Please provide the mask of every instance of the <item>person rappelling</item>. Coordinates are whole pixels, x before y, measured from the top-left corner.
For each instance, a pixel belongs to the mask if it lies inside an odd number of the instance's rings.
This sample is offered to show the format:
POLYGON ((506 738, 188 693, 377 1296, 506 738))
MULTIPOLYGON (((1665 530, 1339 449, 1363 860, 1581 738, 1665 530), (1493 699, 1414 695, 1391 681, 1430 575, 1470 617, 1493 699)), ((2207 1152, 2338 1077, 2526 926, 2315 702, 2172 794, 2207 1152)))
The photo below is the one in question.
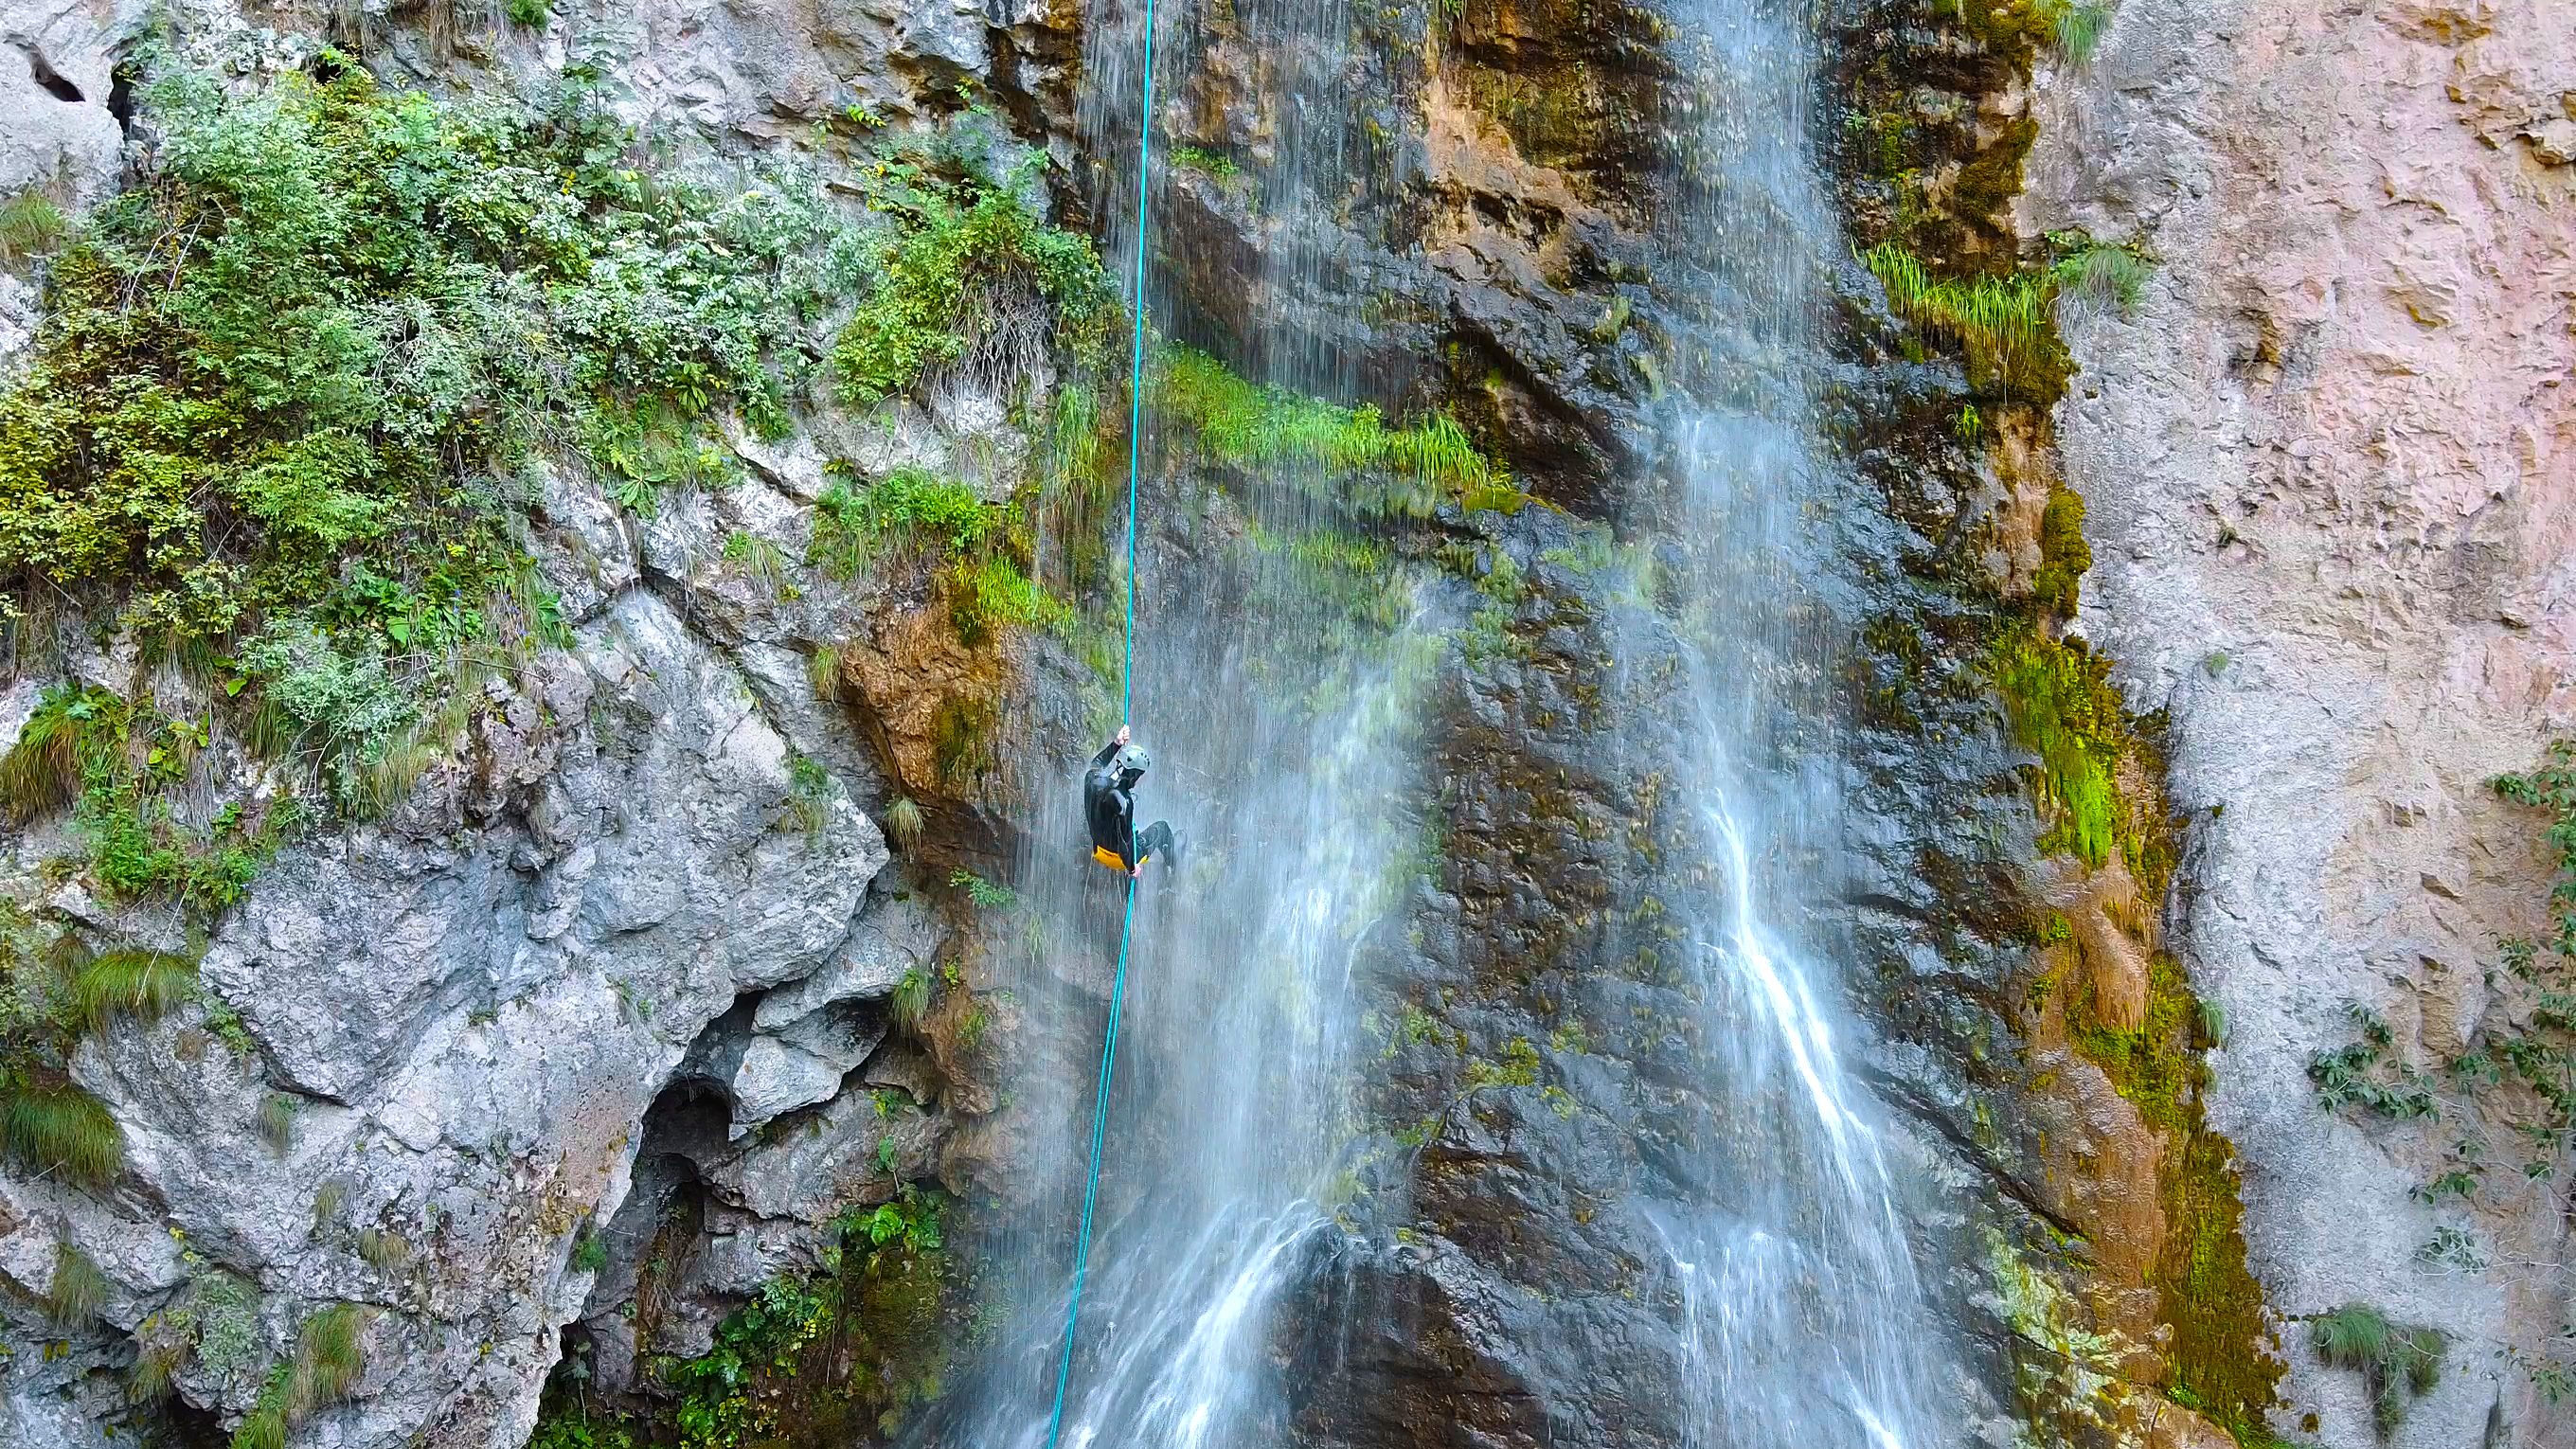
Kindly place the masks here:
POLYGON ((1130 743, 1131 729, 1123 723, 1114 738, 1094 757, 1084 779, 1084 803, 1096 862, 1134 877, 1140 874, 1142 864, 1160 854, 1167 870, 1178 869, 1181 844, 1167 821, 1158 820, 1140 832, 1133 828, 1133 789, 1151 766, 1151 756, 1145 748, 1130 743))

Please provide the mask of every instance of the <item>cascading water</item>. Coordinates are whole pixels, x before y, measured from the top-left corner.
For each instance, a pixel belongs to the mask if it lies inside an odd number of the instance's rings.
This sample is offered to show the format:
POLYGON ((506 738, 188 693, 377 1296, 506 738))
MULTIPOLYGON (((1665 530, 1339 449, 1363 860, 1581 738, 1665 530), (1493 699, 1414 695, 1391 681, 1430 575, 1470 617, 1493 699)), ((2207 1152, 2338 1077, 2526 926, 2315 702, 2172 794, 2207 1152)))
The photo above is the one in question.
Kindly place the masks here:
MULTIPOLYGON (((1265 1355, 1273 1306, 1348 1188, 1347 1149, 1358 1136, 1349 1091, 1358 1018, 1351 969, 1359 935, 1392 906, 1407 842, 1408 730, 1437 636, 1410 626, 1418 607, 1409 573, 1327 499, 1333 481, 1290 463, 1215 479, 1194 469, 1184 436, 1167 452, 1150 385, 1145 406, 1133 726, 1158 759, 1139 796, 1139 823, 1168 814, 1188 842, 1177 872, 1149 863, 1139 887, 1099 1212, 1059 1440, 1066 1446, 1214 1446, 1276 1441, 1284 1409, 1265 1355)), ((1052 1237, 1015 1244, 1028 1260, 1004 1345, 937 1442, 1030 1449, 1046 1442, 1065 1312, 1063 1259, 1052 1237)), ((1086 861, 1073 779, 1041 801, 1022 878, 1031 913, 1052 929, 1026 968, 1106 987, 1117 944, 1118 877, 1086 861)), ((1126 158, 1097 177, 1104 215, 1133 217, 1143 7, 1095 15, 1086 104, 1095 155, 1126 158)), ((1278 137, 1275 163, 1255 171, 1278 236, 1293 237, 1310 175, 1335 175, 1342 129, 1278 137)), ((1241 346, 1266 380, 1329 396, 1348 385, 1284 324, 1241 346)), ((1292 239, 1265 255, 1267 291, 1294 298, 1313 257, 1292 239)), ((1082 1141, 1048 1143, 1067 1221, 1085 1168, 1082 1141)), ((1327 94, 1335 49, 1307 46, 1290 81, 1327 94)), ((1064 998, 1086 1036, 1097 1042, 1099 997, 1064 998)), ((1159 326, 1170 314, 1159 269, 1147 279, 1148 314, 1159 326)), ((1337 36, 1341 27, 1311 8, 1278 22, 1337 36)), ((1122 271, 1134 233, 1114 228, 1104 249, 1122 271)), ((1166 71, 1189 64, 1187 45, 1166 48, 1166 71)))
MULTIPOLYGON (((1792 0, 1695 0, 1671 45, 1698 82, 1668 141, 1676 164, 1658 289, 1682 325, 1663 488, 1641 487, 1622 531, 1648 547, 1662 619, 1640 626, 1683 647, 1683 759, 1665 732, 1632 740, 1637 769, 1671 775, 1695 828, 1696 859, 1667 861, 1668 891, 1686 921, 1682 992, 1696 1013, 1705 1119, 1690 1129, 1689 1190, 1636 1204, 1637 1257, 1664 1265, 1683 1444, 1711 1446, 1932 1446, 1955 1438, 1927 1399, 1941 1356, 1918 1295, 1871 1105, 1850 1080, 1829 1007, 1829 937, 1804 915, 1828 880, 1833 796, 1810 685, 1823 663, 1804 599, 1832 572, 1813 521, 1838 483, 1810 445, 1816 277, 1837 240, 1806 157, 1813 26, 1792 0)), ((1418 625, 1425 585, 1354 537, 1315 479, 1278 468, 1218 483, 1150 447, 1162 429, 1148 410, 1135 689, 1137 730, 1160 759, 1141 802, 1192 837, 1179 878, 1148 868, 1139 903, 1102 1198, 1061 1442, 1179 1449, 1283 1442, 1289 1401, 1273 1321, 1352 1178, 1361 1013, 1352 965, 1361 933, 1397 906, 1414 827, 1400 814, 1416 768, 1408 747, 1422 684, 1446 645, 1418 625)), ((1346 174, 1356 116, 1342 104, 1348 25, 1337 0, 1237 1, 1232 23, 1263 37, 1272 126, 1250 180, 1264 211, 1257 335, 1224 340, 1268 381, 1348 397, 1350 360, 1318 344, 1324 234, 1365 185, 1346 174)), ((1064 1311, 1062 1239, 1043 1232, 1007 1248, 1022 1264, 1011 1323, 931 1439, 981 1449, 1034 1449, 1045 1441, 1064 1311)), ((1117 942, 1117 878, 1084 862, 1071 778, 1036 802, 1023 890, 1044 934, 1027 954, 1024 980, 1105 988, 1117 942)), ((1085 103, 1096 156, 1129 158, 1094 177, 1105 216, 1132 206, 1142 6, 1095 15, 1085 103)), ((1069 1224, 1085 1163, 1079 1132, 1037 1146, 1069 1224)), ((1180 312, 1158 267, 1147 293, 1158 322, 1180 312)), ((1063 994, 1052 1009, 1097 1014, 1099 995, 1063 994)), ((1166 75, 1195 57, 1166 29, 1166 75)), ((1038 1121, 1080 1121, 1070 1102, 1038 1121)))
POLYGON ((1838 516, 1839 475, 1813 445, 1821 279, 1839 235, 1807 154, 1814 22, 1801 0, 1694 0, 1680 57, 1696 71, 1696 101, 1675 129, 1673 263, 1662 288, 1688 320, 1665 471, 1675 481, 1628 523, 1657 547, 1664 594, 1686 665, 1690 756, 1675 779, 1696 825, 1697 853, 1677 873, 1705 881, 1688 913, 1685 976, 1697 1003, 1711 1113, 1696 1166, 1703 1194, 1650 1210, 1680 1301, 1687 1444, 1719 1446, 1931 1446, 1956 1438, 1934 1404, 1943 1337, 1919 1293, 1873 1105, 1851 1079, 1831 1006, 1833 932, 1808 914, 1834 883, 1834 761, 1820 700, 1835 563, 1822 521, 1838 516))

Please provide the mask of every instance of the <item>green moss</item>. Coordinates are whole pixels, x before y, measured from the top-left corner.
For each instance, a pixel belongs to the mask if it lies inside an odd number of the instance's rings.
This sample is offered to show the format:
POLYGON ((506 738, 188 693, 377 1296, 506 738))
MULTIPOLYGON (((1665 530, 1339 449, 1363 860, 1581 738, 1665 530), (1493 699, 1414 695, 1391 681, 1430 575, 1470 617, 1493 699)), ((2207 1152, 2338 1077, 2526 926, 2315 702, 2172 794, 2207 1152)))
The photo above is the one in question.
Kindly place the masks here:
POLYGON ((947 573, 944 586, 953 626, 961 639, 971 647, 981 646, 1001 627, 1043 628, 1061 632, 1070 628, 1076 618, 1071 607, 1049 594, 1026 575, 1008 555, 997 555, 972 563, 960 562, 947 573))
POLYGON ((2261 1349, 2267 1330, 2261 1288, 2247 1264, 2241 1230, 2242 1209, 2231 1143, 2204 1123, 2202 1098, 2208 1084, 2206 1022, 2178 960, 2160 952, 2151 955, 2146 1010, 2137 1030, 2115 1030, 2102 1020, 2089 985, 2069 992, 2065 1009, 2070 1038, 2078 1053, 2096 1065, 2163 1141, 2158 1181, 2166 1231, 2149 1280, 2159 1291, 2159 1318, 2173 1330, 2163 1350, 2166 1390, 2252 1445, 2267 1437, 2262 1412, 2274 1402, 2282 1366, 2261 1349))
POLYGON ((992 735, 999 716, 998 706, 988 698, 962 695, 945 698, 935 713, 932 724, 934 760, 943 782, 952 788, 965 789, 975 786, 993 771, 996 764, 992 735))
POLYGON ((2119 1031, 2102 1023, 2089 983, 2068 994, 2067 1015, 2070 1033, 2079 1052, 2102 1069, 2120 1095, 2134 1103, 2147 1124, 2164 1132, 2185 1128, 2197 1121, 2197 1093, 2205 1078, 2205 1071, 2191 1035, 2200 1017, 2179 963, 2161 951, 2150 957, 2147 1005, 2142 1025, 2134 1031, 2119 1031))
POLYGON ((2114 784, 2114 772, 2133 746, 2118 691, 2108 680, 2109 661, 2087 650, 2081 640, 2052 640, 2034 624, 2008 624, 1993 646, 1990 664, 2014 742, 2039 755, 2038 794, 2055 822, 2039 842, 2043 850, 2068 852, 2095 866, 2103 864, 2122 833, 2124 807, 2114 784))
POLYGON ((1234 470, 1290 463, 1342 475, 1330 497, 1368 513, 1426 516, 1447 498, 1471 507, 1515 511, 1524 500, 1501 465, 1486 456, 1456 421, 1441 413, 1407 427, 1389 428, 1374 405, 1350 408, 1243 380, 1208 355, 1173 345, 1158 354, 1149 384, 1149 400, 1162 414, 1186 425, 1207 459, 1234 470), (1349 486, 1363 478, 1367 487, 1349 486))
POLYGON ((2091 568, 2092 556, 2082 528, 2085 510, 2081 495, 2053 480, 2039 527, 2041 563, 2033 578, 2033 594, 2038 603, 2061 617, 2073 617, 2077 608, 2081 576, 2091 568))

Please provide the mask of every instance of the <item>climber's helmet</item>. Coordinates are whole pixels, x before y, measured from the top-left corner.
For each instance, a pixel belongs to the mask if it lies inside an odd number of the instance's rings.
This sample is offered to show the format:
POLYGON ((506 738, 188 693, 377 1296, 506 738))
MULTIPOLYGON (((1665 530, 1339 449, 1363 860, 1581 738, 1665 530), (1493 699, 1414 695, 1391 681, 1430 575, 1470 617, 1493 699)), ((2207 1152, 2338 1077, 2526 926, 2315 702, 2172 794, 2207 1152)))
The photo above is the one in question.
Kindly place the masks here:
POLYGON ((1131 787, 1152 767, 1150 753, 1140 745, 1130 744, 1123 747, 1116 758, 1116 764, 1122 776, 1122 784, 1131 787))

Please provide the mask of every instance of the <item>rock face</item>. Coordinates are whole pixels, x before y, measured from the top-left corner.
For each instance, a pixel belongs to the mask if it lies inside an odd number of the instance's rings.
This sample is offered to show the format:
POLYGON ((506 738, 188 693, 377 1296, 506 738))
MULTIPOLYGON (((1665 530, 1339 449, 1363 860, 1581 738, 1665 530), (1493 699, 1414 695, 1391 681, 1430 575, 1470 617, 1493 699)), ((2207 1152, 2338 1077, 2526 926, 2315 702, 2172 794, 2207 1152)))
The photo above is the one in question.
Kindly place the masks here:
MULTIPOLYGON (((2356 11, 2259 2, 2124 10, 2091 68, 2060 73, 2040 92, 2026 208, 2033 230, 2072 226, 2145 241, 2160 263, 2135 316, 2090 315, 2067 328, 2083 373, 2057 415, 2069 482, 2084 494, 2095 559, 2082 617, 2139 707, 2170 711, 2174 802, 2197 816, 2186 934, 2230 1025, 2211 1110, 2241 1150, 2250 1248, 2279 1313, 2296 1318, 2363 1301, 2452 1336, 2445 1381, 2409 1411, 2396 1443, 2565 1442, 2572 1429, 2529 1372, 2566 1357, 2563 1186, 2490 1184, 2463 1206, 2421 1200, 2470 1122, 2399 1126, 2323 1111, 2304 1071, 2312 1055, 2356 1040, 2349 1003, 2385 1016, 2408 1063, 2435 1070, 2505 1018, 2498 940, 2540 934, 2550 871, 2537 837, 2545 821, 2486 789, 2489 776, 2535 767, 2545 740, 2576 722, 2576 410, 2563 395, 2576 349, 2564 320, 2576 290, 2576 180, 2561 142, 2576 93, 2576 35, 2548 5, 2407 3, 2356 11), (2422 1250, 2444 1228, 2473 1232, 2488 1271, 2429 1261, 2422 1250)), ((2322 1368, 2293 1330, 2283 1419, 2350 1443, 2372 1432, 2359 1375, 2322 1368)))
MULTIPOLYGON (((783 591, 724 558, 736 533, 799 555, 824 448, 885 466, 977 460, 979 483, 1008 494, 1027 451, 999 395, 967 379, 865 421, 814 408, 809 432, 776 447, 742 438, 743 483, 636 518, 570 472, 549 473, 533 513, 531 547, 573 635, 470 692, 455 745, 380 822, 325 830, 285 849, 201 943, 169 908, 107 905, 43 866, 68 844, 58 818, 10 835, 0 873, 14 915, 92 943, 201 953, 197 997, 158 1021, 94 1033, 70 1065, 125 1130, 127 1166, 111 1190, 87 1193, 13 1167, 0 1173, 0 1274, 11 1349, 0 1371, 0 1443, 35 1449, 105 1446, 134 1419, 125 1388, 141 1342, 192 1342, 164 1428, 190 1442, 221 1443, 320 1313, 356 1311, 364 1376, 294 1431, 340 1445, 520 1446, 570 1334, 601 1390, 626 1388, 648 1356, 704 1353, 714 1324, 768 1277, 811 1264, 835 1217, 941 1175, 954 1129, 998 1109, 978 1059, 937 1050, 895 1019, 897 989, 939 970, 951 916, 895 878, 873 810, 908 787, 943 821, 989 820, 986 799, 905 778, 878 702, 812 663, 843 640, 890 640, 869 656, 933 713, 963 697, 928 662, 942 644, 903 620, 928 608, 921 577, 889 573, 783 591), (37 1306, 75 1251, 105 1277, 96 1308, 53 1326, 37 1306)), ((458 35, 360 15, 363 34, 333 33, 396 75, 538 85, 578 39, 614 55, 624 102, 700 156, 772 146, 785 128, 857 105, 893 119, 952 110, 957 85, 987 85, 1038 124, 1064 110, 1069 17, 1034 12, 1004 24, 978 10, 697 12, 630 8, 458 35)), ((141 33, 142 12, 16 8, 0 20, 0 64, 37 68, 0 106, 0 195, 37 184, 65 203, 94 200, 116 185, 125 94, 110 74, 141 33)), ((180 45, 258 68, 292 62, 318 42, 283 16, 272 31, 210 6, 177 18, 180 45)), ((131 641, 69 651, 74 674, 125 691, 139 678, 131 641)), ((0 748, 14 740, 47 678, 19 648, 0 708, 0 748)), ((1066 668, 1035 644, 1016 646, 1027 673, 1066 668)), ((1054 746, 1059 722, 1025 717, 1031 739, 1054 746)), ((971 685, 988 702, 1001 677, 984 661, 971 685)), ((968 1152, 954 1185, 981 1180, 968 1152)))
MULTIPOLYGON (((1839 889, 1806 926, 1847 946, 1854 1047, 1892 1118, 1911 1246, 1958 1372, 1934 1387, 1967 1439, 2205 1447, 2227 1439, 2201 1375, 2224 1374, 2254 1428, 2348 1445, 2375 1433, 2359 1374, 2318 1365, 2297 1319, 2359 1301, 2449 1334, 2446 1371, 2391 1443, 2571 1442, 2533 1369, 2567 1357, 2561 1190, 2549 1183, 2436 1207, 2409 1194, 2452 1162, 2449 1133, 2326 1113, 2306 1068, 2354 1035, 2347 1000, 2385 1016, 2409 1065, 2438 1066, 2521 1006, 2493 985, 2499 937, 2538 934, 2548 874, 2534 819, 2483 788, 2576 717, 2576 414, 2561 397, 2576 348, 2576 36, 2545 0, 2355 9, 2199 0, 2122 8, 2089 65, 1884 5, 1833 21, 1839 197, 1856 236, 1903 208, 1850 157, 1896 115, 1937 204, 1920 235, 1959 266, 2003 269, 2052 230, 2140 243, 2157 261, 2138 308, 2059 308, 2077 374, 2053 412, 1985 393, 1990 441, 1966 441, 1961 368, 1900 348, 1879 286, 1857 266, 1833 278, 1838 380, 1823 410, 1856 482, 1814 626, 1852 644, 1839 889), (2169 729, 2122 767, 2154 848, 2082 867, 2051 849, 1992 678, 1991 643, 2064 555, 2047 521, 2063 484, 2082 496, 2093 560, 2072 623, 2169 729), (2426 1258, 2442 1228, 2471 1232, 2491 1271, 2426 1258)), ((369 1369, 316 1442, 517 1448, 567 1342, 600 1392, 635 1390, 777 1272, 810 1264, 833 1216, 934 1176, 998 1210, 1048 1204, 1066 1153, 1027 1105, 1087 1076, 1093 981, 977 1026, 899 1011, 899 994, 973 951, 869 813, 901 796, 965 860, 1008 860, 1047 812, 1030 801, 1093 725, 1068 651, 1037 636, 968 645, 916 570, 785 594, 725 558, 736 533, 794 552, 829 457, 953 470, 1004 498, 1030 463, 1001 388, 947 387, 860 420, 817 407, 788 441, 735 438, 745 481, 634 517, 576 476, 545 478, 531 542, 576 639, 482 685, 459 743, 387 818, 294 844, 200 944, 172 913, 107 906, 46 871, 59 821, 13 836, 0 876, 13 903, 90 938, 202 951, 200 1000, 94 1036, 72 1065, 127 1131, 130 1169, 107 1193, 0 1171, 0 1270, 12 1343, 65 1342, 0 1364, 0 1443, 105 1449, 135 1354, 179 1316, 224 1330, 177 1374, 180 1429, 218 1440, 324 1305, 357 1305, 369 1369), (105 1274, 94 1325, 42 1323, 68 1245, 105 1274)), ((1284 53, 1249 6, 1187 6, 1162 135, 1205 158, 1156 182, 1169 326, 1242 367, 1404 413, 1444 406, 1500 450, 1547 508, 1391 528, 1416 560, 1445 557, 1423 617, 1486 630, 1443 658, 1421 747, 1439 859, 1357 957, 1371 1007, 1428 1025, 1366 1068, 1365 1129, 1389 1144, 1344 1235, 1318 1248, 1274 1347, 1295 1381, 1286 1433, 1316 1446, 1687 1443, 1660 1204, 1709 1193, 1689 1147, 1718 1104, 1689 988, 1658 963, 1720 893, 1665 866, 1684 718, 1671 620, 1588 559, 1664 501, 1668 388, 1711 281, 1651 273, 1674 219, 1656 186, 1696 87, 1651 7, 1475 1, 1355 16, 1353 34, 1284 53)), ((995 144, 1052 160, 1051 186, 1100 214, 1099 117, 1075 104, 1083 21, 1070 6, 655 3, 477 30, 396 14, 184 13, 183 43, 272 65, 332 36, 392 74, 478 86, 539 85, 570 60, 605 63, 620 112, 724 158, 767 151, 849 108, 901 123, 989 102, 995 144)), ((123 164, 117 60, 141 32, 140 10, 9 4, 1 32, 0 190, 95 201, 123 164)), ((128 640, 74 651, 84 677, 122 683, 139 667, 128 640)), ((19 343, 32 294, 0 272, 0 355, 19 343)), ((4 746, 46 680, 0 693, 4 746)))

